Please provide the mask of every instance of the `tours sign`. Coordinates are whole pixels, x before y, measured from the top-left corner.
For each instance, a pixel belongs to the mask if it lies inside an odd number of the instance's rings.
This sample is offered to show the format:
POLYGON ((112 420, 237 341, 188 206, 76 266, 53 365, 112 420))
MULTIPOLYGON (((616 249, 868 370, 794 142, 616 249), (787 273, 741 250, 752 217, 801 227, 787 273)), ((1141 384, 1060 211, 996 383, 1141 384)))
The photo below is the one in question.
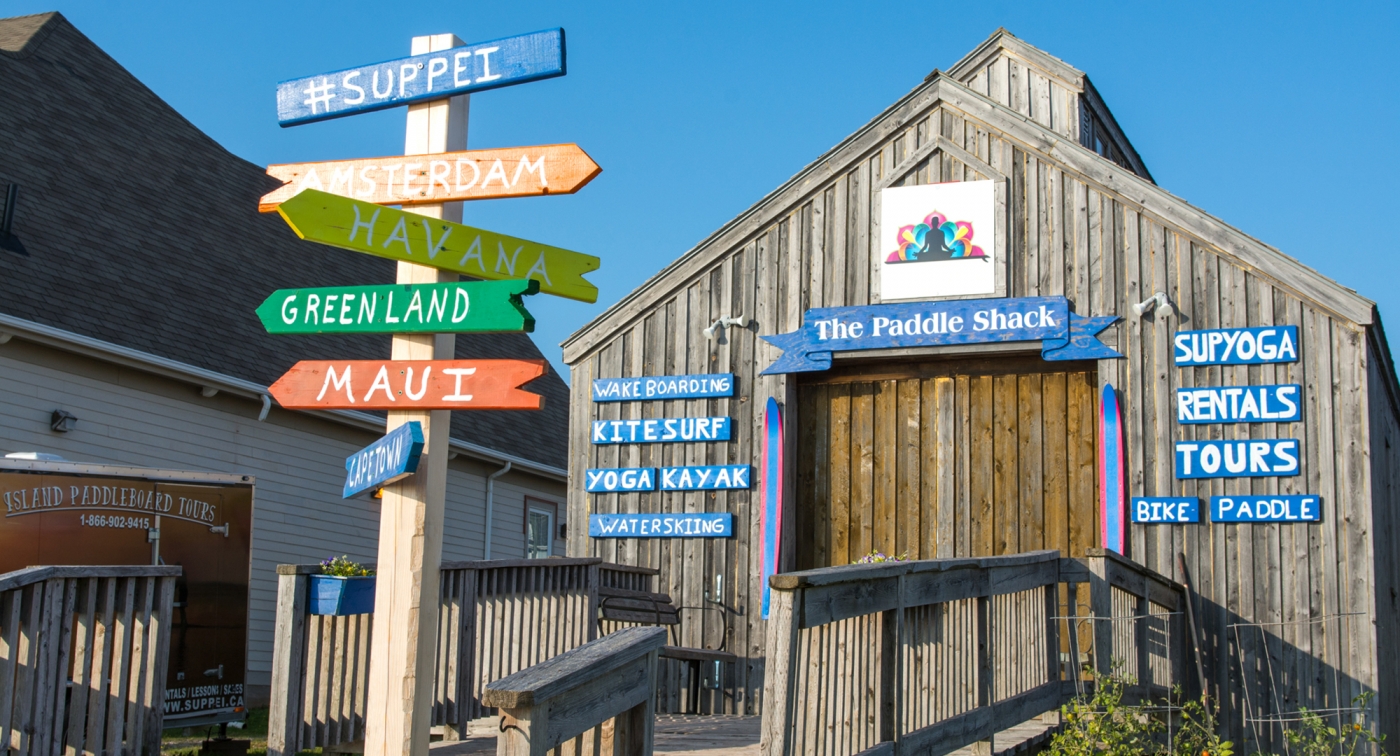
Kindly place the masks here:
POLYGON ((259 199, 259 212, 274 212, 279 204, 308 188, 379 204, 415 205, 457 201, 575 193, 600 173, 602 169, 576 144, 552 145, 306 163, 271 165, 266 173, 287 183, 259 199))
POLYGON ((544 374, 547 364, 542 360, 362 360, 300 361, 268 389, 283 408, 310 410, 352 409, 367 410, 400 410, 517 409, 534 410, 543 407, 543 396, 520 390, 520 386, 544 374))
POLYGON ((599 258, 543 244, 315 190, 306 190, 278 206, 278 212, 302 239, 387 258, 427 266, 489 280, 514 279, 534 279, 540 282, 540 292, 590 303, 596 302, 598 289, 581 275, 599 269, 599 258))
POLYGON ((421 101, 445 99, 456 95, 492 89, 560 76, 566 73, 564 30, 556 28, 448 49, 286 81, 279 84, 277 90, 278 122, 285 127, 379 110, 421 101))
POLYGON ((540 289, 537 280, 512 280, 423 284, 400 284, 277 290, 256 311, 268 334, 533 332, 535 321, 522 304, 522 296, 535 294, 540 289))
POLYGON ((369 446, 347 458, 346 463, 347 474, 343 489, 343 498, 348 499, 400 480, 416 472, 425 442, 421 423, 417 421, 408 421, 369 446))

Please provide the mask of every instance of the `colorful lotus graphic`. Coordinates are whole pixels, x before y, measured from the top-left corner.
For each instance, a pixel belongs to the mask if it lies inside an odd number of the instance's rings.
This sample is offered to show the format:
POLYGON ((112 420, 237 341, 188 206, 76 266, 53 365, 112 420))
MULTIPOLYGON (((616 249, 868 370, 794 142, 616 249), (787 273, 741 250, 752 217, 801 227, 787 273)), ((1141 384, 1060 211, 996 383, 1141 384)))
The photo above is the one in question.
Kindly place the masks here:
POLYGON ((950 221, 941 213, 933 211, 920 224, 901 227, 897 234, 899 249, 887 256, 886 263, 904 263, 942 261, 973 258, 986 258, 985 252, 981 248, 971 244, 974 235, 972 223, 964 221, 950 221))

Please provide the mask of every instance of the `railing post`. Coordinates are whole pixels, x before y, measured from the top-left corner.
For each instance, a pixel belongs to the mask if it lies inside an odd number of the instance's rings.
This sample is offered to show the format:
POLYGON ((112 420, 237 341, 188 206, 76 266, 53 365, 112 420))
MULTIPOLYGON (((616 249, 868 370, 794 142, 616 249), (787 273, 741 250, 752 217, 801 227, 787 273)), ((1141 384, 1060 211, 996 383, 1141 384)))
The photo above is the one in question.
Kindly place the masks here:
POLYGON ((299 738, 302 719, 300 709, 303 699, 304 679, 306 659, 305 638, 307 619, 307 598, 309 579, 306 575, 298 574, 297 565, 278 565, 278 593, 276 610, 268 734, 268 756, 289 756, 300 750, 299 738))
POLYGON ((614 721, 613 738, 613 756, 652 756, 654 737, 655 703, 655 684, 658 662, 658 653, 654 650, 647 655, 647 678, 652 681, 651 695, 646 696, 644 700, 629 710, 617 716, 614 721))
POLYGON ((765 677, 762 722, 761 753, 765 756, 789 756, 792 733, 794 704, 791 683, 794 677, 792 667, 798 639, 801 588, 783 590, 773 586, 770 596, 770 609, 767 633, 767 667, 765 677))
POLYGON ((600 564, 591 564, 586 567, 587 583, 587 615, 584 619, 586 641, 591 642, 598 637, 598 593, 600 582, 600 564))
MULTIPOLYGON (((991 618, 991 596, 980 596, 975 599, 976 664, 976 699, 975 708, 989 708, 994 702, 991 618)), ((972 744, 972 751, 979 756, 987 756, 994 752, 994 734, 986 740, 972 744)))
POLYGON ((1085 558, 1090 572, 1090 609, 1094 631, 1093 658, 1095 681, 1112 674, 1113 654, 1112 589, 1107 577, 1107 556, 1091 556, 1085 558))
POLYGON ((1136 597, 1134 617, 1134 631, 1133 635, 1135 647, 1137 685, 1142 688, 1145 700, 1153 682, 1148 642, 1149 619, 1150 615, 1148 598, 1144 595, 1136 597))

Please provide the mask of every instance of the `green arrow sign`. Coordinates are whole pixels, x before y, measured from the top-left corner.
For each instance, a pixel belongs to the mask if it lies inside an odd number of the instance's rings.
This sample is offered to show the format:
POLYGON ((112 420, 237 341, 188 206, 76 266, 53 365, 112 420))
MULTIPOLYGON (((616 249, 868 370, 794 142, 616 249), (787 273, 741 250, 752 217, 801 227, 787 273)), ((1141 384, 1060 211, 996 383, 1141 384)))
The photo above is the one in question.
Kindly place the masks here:
POLYGON ((277 290, 257 308, 257 313, 267 331, 271 334, 533 332, 535 320, 522 304, 522 296, 538 293, 539 284, 535 279, 454 283, 381 285, 277 290))
POLYGON ((538 243, 315 190, 305 190, 276 208, 300 238, 369 254, 438 268, 490 280, 527 278, 537 280, 543 293, 591 303, 597 301, 597 288, 581 276, 600 267, 596 257, 538 243))

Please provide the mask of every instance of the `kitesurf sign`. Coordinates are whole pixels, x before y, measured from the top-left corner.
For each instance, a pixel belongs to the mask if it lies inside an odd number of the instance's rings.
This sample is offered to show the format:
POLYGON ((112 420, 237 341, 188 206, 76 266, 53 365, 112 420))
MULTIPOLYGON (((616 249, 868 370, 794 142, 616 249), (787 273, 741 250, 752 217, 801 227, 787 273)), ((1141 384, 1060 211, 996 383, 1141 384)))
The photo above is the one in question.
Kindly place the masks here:
POLYGON ((283 408, 303 410, 357 409, 362 410, 412 410, 541 409, 544 397, 521 390, 519 386, 544 374, 547 364, 542 360, 507 360, 360 360, 300 361, 268 388, 269 392, 283 408))
POLYGON ((277 207, 279 213, 302 239, 386 258, 429 266, 488 280, 533 279, 539 281, 541 292, 589 303, 597 302, 598 289, 581 275, 598 269, 601 261, 596 257, 459 224, 314 190, 305 190, 277 207))
POLYGON ((1120 354, 1094 337, 1120 318, 1113 316, 1084 317, 1070 311, 1067 298, 1060 296, 1047 297, 938 301, 808 309, 804 315, 803 326, 798 331, 761 337, 784 351, 761 375, 823 371, 830 367, 833 352, 969 344, 1041 341, 1043 360, 1077 360, 1122 358, 1120 354))
POLYGON ((511 280, 420 284, 400 284, 277 290, 255 311, 269 334, 533 332, 535 320, 523 306, 522 296, 538 293, 538 281, 515 279, 511 280))

